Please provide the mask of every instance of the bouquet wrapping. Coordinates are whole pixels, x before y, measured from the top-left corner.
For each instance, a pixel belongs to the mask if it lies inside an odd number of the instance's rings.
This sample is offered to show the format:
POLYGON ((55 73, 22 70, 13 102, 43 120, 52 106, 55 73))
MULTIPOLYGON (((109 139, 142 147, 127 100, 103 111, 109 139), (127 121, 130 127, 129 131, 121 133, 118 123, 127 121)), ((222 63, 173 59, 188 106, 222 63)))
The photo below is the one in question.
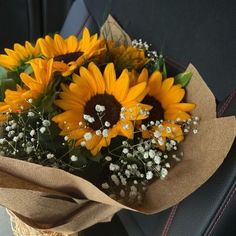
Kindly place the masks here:
MULTIPOLYGON (((11 158, 0 156, 0 204, 10 210, 26 224, 36 229, 66 233, 75 233, 87 228, 99 222, 103 222, 110 221, 113 215, 121 209, 126 209, 139 212, 146 214, 154 214, 175 205, 197 189, 214 173, 224 160, 234 140, 236 132, 236 126, 235 117, 216 118, 216 105, 214 96, 201 77, 197 70, 190 64, 186 71, 192 73, 192 78, 186 88, 186 101, 196 104, 196 108, 190 113, 194 116, 200 117, 197 134, 190 132, 186 137, 184 141, 180 144, 180 148, 184 153, 184 158, 170 170, 167 177, 163 180, 158 179, 154 181, 149 185, 142 204, 133 206, 128 205, 113 199, 93 184, 83 178, 62 170, 11 158)), ((101 35, 109 39, 109 37, 121 44, 129 45, 131 41, 129 37, 110 15, 101 30, 101 35)))

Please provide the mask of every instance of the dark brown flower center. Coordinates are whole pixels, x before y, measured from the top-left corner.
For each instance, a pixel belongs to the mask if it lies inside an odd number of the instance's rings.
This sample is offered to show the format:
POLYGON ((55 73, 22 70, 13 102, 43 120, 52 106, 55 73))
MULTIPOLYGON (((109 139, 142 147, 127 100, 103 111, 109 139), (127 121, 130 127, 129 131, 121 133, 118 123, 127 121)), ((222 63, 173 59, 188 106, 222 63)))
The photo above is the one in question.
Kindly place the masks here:
POLYGON ((115 98, 113 95, 105 94, 99 94, 94 96, 85 104, 84 114, 94 119, 94 121, 92 122, 87 122, 87 125, 95 131, 100 129, 111 127, 116 124, 119 120, 120 119, 121 105, 115 98), (97 108, 97 105, 105 108, 105 110, 101 112, 98 112, 96 108, 97 108), (106 124, 111 124, 107 127, 104 125, 106 124))
POLYGON ((155 121, 153 122, 161 120, 164 118, 164 111, 159 101, 157 101, 154 97, 147 95, 142 102, 143 104, 147 104, 153 106, 153 108, 151 109, 149 117, 143 121, 144 124, 148 124, 151 121, 155 121))
POLYGON ((54 57, 54 61, 63 61, 64 63, 68 63, 72 61, 75 61, 84 53, 79 51, 78 52, 74 52, 62 55, 59 55, 54 57))

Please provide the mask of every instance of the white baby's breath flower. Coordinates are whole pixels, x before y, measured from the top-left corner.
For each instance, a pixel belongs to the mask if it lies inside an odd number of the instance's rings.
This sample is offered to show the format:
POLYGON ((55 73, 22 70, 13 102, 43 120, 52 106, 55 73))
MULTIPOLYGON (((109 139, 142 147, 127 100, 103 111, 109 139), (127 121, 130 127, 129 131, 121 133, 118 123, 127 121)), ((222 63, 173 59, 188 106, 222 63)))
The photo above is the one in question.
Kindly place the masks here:
POLYGON ((145 160, 146 159, 149 158, 149 154, 148 151, 146 151, 143 156, 145 160))
POLYGON ((126 148, 123 148, 122 152, 125 154, 126 154, 130 151, 126 148))
POLYGON ((109 162, 110 161, 113 159, 109 156, 107 156, 106 155, 105 160, 109 162))
POLYGON ((153 178, 153 172, 152 171, 148 171, 146 174, 146 179, 149 180, 153 178))
POLYGON ((111 179, 115 184, 115 185, 119 186, 120 182, 117 176, 118 175, 113 175, 115 174, 111 175, 111 179))
POLYGON ((4 145, 5 139, 5 138, 1 138, 0 141, 1 146, 3 143, 4 145))
POLYGON ((27 115, 29 117, 34 117, 36 115, 31 111, 29 111, 27 115))
POLYGON ((110 122, 106 121, 105 120, 105 125, 106 127, 110 127, 111 126, 110 122))
POLYGON ((102 134, 101 130, 96 130, 96 132, 95 132, 97 136, 100 136, 102 134))
POLYGON ((105 106, 103 106, 98 104, 95 106, 95 110, 98 112, 104 112, 105 110, 105 106))
POLYGON ((43 120, 42 124, 44 124, 42 125, 46 127, 50 126, 51 122, 48 120, 43 120))
POLYGON ((137 150, 142 153, 146 150, 141 146, 138 146, 137 150))
POLYGON ((193 133, 196 134, 197 134, 198 130, 197 129, 193 129, 193 133))
POLYGON ((149 154, 150 158, 154 158, 155 156, 155 152, 152 148, 150 151, 149 149, 149 154))
POLYGON ((32 137, 36 134, 35 130, 31 130, 30 132, 30 136, 32 136, 32 137))
POLYGON ((120 168, 118 165, 111 163, 110 163, 109 167, 110 171, 118 171, 120 168))
POLYGON ((164 179, 167 175, 168 174, 168 170, 166 168, 162 168, 161 171, 160 175, 161 173, 161 179, 164 179))
POLYGON ((26 153, 29 154, 31 153, 33 149, 32 148, 31 146, 30 146, 26 148, 26 153))
POLYGON ((5 130, 9 132, 12 128, 10 127, 12 126, 6 126, 5 130))
POLYGON ((161 133, 159 131, 155 131, 154 133, 154 137, 157 138, 161 137, 161 133))
POLYGON ((147 129, 146 125, 142 124, 141 127, 142 130, 147 130, 147 129))
POLYGON ((125 191, 122 189, 120 192, 120 195, 123 199, 125 196, 125 191))
POLYGON ((41 134, 45 133, 46 129, 45 127, 41 127, 40 129, 40 133, 43 133, 41 134))
POLYGON ((86 146, 86 142, 84 141, 83 141, 79 144, 83 147, 86 146))
POLYGON ((154 162, 157 164, 160 164, 161 160, 160 156, 156 155, 154 158, 154 162))
POLYGON ((47 154, 47 159, 52 159, 54 156, 54 154, 50 153, 47 154))
POLYGON ((103 189, 109 189, 109 184, 106 182, 101 185, 103 189))
POLYGON ((131 191, 136 192, 137 192, 137 187, 133 185, 130 187, 131 191))
POLYGON ((109 133, 108 129, 104 129, 102 132, 103 137, 108 137, 108 133, 109 133))
POLYGON ((92 139, 92 134, 89 132, 88 132, 84 134, 84 138, 87 142, 88 141, 92 139))
POLYGON ((74 162, 78 161, 78 157, 74 155, 73 154, 70 158, 72 162, 74 162))

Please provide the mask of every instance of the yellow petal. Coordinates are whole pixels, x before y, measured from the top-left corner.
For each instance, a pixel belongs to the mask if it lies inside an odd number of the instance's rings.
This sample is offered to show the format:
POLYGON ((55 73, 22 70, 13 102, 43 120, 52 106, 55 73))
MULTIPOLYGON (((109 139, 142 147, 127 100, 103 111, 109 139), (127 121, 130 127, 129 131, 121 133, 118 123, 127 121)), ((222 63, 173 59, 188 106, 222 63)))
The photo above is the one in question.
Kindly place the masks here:
POLYGON ((117 128, 119 135, 126 137, 129 139, 133 139, 134 131, 133 133, 134 129, 132 122, 128 120, 123 120, 125 121, 121 121, 117 124, 117 128))
POLYGON ((67 46, 64 40, 59 34, 55 34, 54 39, 55 47, 57 51, 58 54, 60 55, 60 54, 62 55, 67 53, 67 46))
POLYGON ((118 80, 116 80, 114 88, 113 93, 116 99, 117 99, 121 104, 126 97, 129 89, 129 77, 128 70, 124 69, 126 70, 123 70, 118 80))
POLYGON ((179 142, 183 140, 184 139, 183 132, 181 126, 177 124, 173 124, 168 122, 163 122, 162 125, 164 126, 164 130, 162 131, 161 132, 162 137, 170 138, 175 140, 179 142), (166 128, 169 127, 171 130, 171 132, 167 132, 166 128))
POLYGON ((174 82, 174 78, 167 78, 169 79, 165 79, 162 83, 161 87, 158 94, 157 92, 154 96, 156 99, 160 101, 164 96, 168 96, 168 94, 167 94, 169 90, 170 90, 173 85, 174 82))
POLYGON ((106 92, 109 94, 111 94, 115 85, 116 79, 116 74, 115 70, 114 65, 113 63, 109 63, 106 67, 104 72, 104 76, 106 88, 106 92))
POLYGON ((66 111, 53 117, 52 120, 57 123, 71 122, 76 123, 78 123, 76 122, 81 119, 78 118, 78 113, 74 112, 76 111, 69 110, 67 111, 66 111))
POLYGON ((70 140, 77 140, 82 138, 86 132, 86 130, 84 129, 83 129, 80 128, 76 129, 72 131, 71 130, 69 134, 68 132, 68 135, 67 135, 70 140))
POLYGON ((147 118, 147 114, 142 111, 150 111, 152 108, 152 106, 144 104, 139 104, 141 103, 137 104, 137 102, 135 105, 127 106, 125 107, 126 111, 124 113, 126 119, 135 120, 141 120, 147 118))
POLYGON ((140 74, 137 81, 139 83, 143 82, 147 82, 148 78, 148 71, 145 67, 140 74))
POLYGON ((31 46, 31 42, 30 44, 27 40, 25 43, 25 48, 27 52, 28 55, 32 55, 34 51, 34 49, 32 45, 31 46))
MULTIPOLYGON (((76 74, 73 74, 72 76, 73 80, 77 86, 80 92, 80 94, 86 94, 87 92, 87 96, 84 97, 90 97, 95 95, 96 94, 94 90, 91 89, 90 83, 86 80, 82 78, 76 74)), ((77 91, 74 95, 75 96, 77 96, 77 92, 78 93, 77 91)))
POLYGON ((43 88, 40 83, 33 79, 32 77, 25 73, 21 73, 20 76, 20 77, 23 82, 29 89, 34 90, 42 90, 43 88))
POLYGON ((84 67, 81 67, 80 70, 80 75, 82 79, 86 80, 91 87, 92 91, 95 93, 97 93, 97 85, 94 78, 93 79, 93 75, 84 67))
POLYGON ((92 62, 91 62, 88 67, 89 71, 90 71, 97 86, 97 93, 102 94, 104 93, 105 89, 105 84, 104 79, 102 75, 102 74, 97 66, 92 62))
POLYGON ((160 91, 161 86, 162 82, 162 74, 158 71, 154 71, 156 72, 153 72, 150 78, 148 83, 149 91, 149 95, 152 96, 156 96, 160 91))
POLYGON ((9 56, 5 55, 0 55, 0 65, 1 65, 9 69, 11 69, 19 64, 18 61, 13 58, 9 58, 9 56))
POLYGON ((22 59, 29 57, 28 56, 24 47, 21 45, 17 43, 15 44, 14 45, 14 50, 18 52, 18 55, 20 55, 22 59))
POLYGON ((73 110, 79 112, 77 113, 81 113, 83 112, 83 108, 81 103, 80 105, 76 100, 76 102, 72 100, 56 100, 55 103, 56 105, 64 110, 73 110))
MULTIPOLYGON (((48 58, 50 58, 54 57, 54 55, 52 51, 48 45, 46 40, 41 38, 41 39, 38 40, 38 43, 40 47, 40 49, 42 52, 42 54, 48 58)), ((47 38, 51 38, 48 36, 48 37, 46 36, 47 38)))
POLYGON ((196 106, 195 104, 189 103, 177 103, 175 104, 171 104, 166 108, 169 109, 177 109, 182 111, 189 112, 193 110, 196 106))
POLYGON ((90 150, 93 156, 97 155, 97 154, 101 149, 103 147, 107 146, 108 142, 109 141, 104 138, 101 138, 100 142, 98 143, 96 143, 98 144, 94 146, 93 149, 90 150))
POLYGON ((13 58, 13 59, 17 61, 22 59, 20 57, 14 50, 13 50, 6 48, 4 50, 8 55, 8 56, 13 58))
POLYGON ((143 83, 140 83, 135 86, 134 86, 131 88, 130 89, 128 93, 127 97, 123 103, 124 105, 130 102, 135 101, 139 102, 138 97, 139 99, 140 93, 141 95, 146 88, 146 82, 141 82, 143 83))
POLYGON ((187 113, 183 111, 176 109, 169 109, 165 111, 164 116, 165 120, 172 120, 176 121, 174 120, 179 119, 182 121, 184 121, 190 118, 190 115, 187 113))
POLYGON ((67 48, 70 50, 67 52, 74 52, 78 51, 78 42, 77 38, 73 35, 72 35, 68 37, 66 41, 67 41, 67 48))
POLYGON ((173 92, 168 92, 163 95, 162 96, 159 100, 161 103, 163 108, 167 109, 167 107, 171 104, 175 103, 179 103, 183 98, 185 94, 185 90, 181 88, 178 89, 173 92))
POLYGON ((99 144, 100 140, 104 137, 100 136, 99 136, 94 133, 93 132, 92 137, 90 140, 86 141, 86 148, 90 150, 94 148, 95 146, 99 144))

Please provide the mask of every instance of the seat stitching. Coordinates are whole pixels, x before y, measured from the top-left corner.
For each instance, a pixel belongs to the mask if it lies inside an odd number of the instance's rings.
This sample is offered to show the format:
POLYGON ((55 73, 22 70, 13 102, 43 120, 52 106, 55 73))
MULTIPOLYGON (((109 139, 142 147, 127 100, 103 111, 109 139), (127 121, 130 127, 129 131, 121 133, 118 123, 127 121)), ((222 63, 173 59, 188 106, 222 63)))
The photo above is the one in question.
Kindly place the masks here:
MULTIPOLYGON (((169 231, 177 210, 178 204, 174 206, 171 211, 168 218, 163 230, 161 236, 167 236, 167 235, 169 231)), ((234 90, 227 98, 223 105, 219 110, 217 113, 218 117, 222 116, 225 111, 236 94, 236 90, 234 90)), ((230 196, 224 208, 221 213, 218 217, 211 230, 209 235, 210 235, 214 228, 216 224, 219 220, 223 213, 223 212, 229 203, 233 196, 236 191, 236 187, 233 192, 230 196)), ((223 207, 222 205, 221 209, 223 207)))
POLYGON ((236 192, 236 186, 232 191, 227 201, 224 205, 221 206, 216 215, 215 220, 210 231, 208 235, 209 236, 211 235, 215 227, 221 218, 225 210, 233 198, 233 197, 236 192))
POLYGON ((223 105, 219 110, 218 113, 218 117, 222 116, 222 115, 228 107, 233 98, 236 96, 236 90, 234 90, 227 98, 223 105))
POLYGON ((167 236, 168 233, 170 229, 170 227, 172 223, 177 210, 178 204, 174 206, 174 208, 173 206, 171 211, 170 213, 165 226, 161 234, 161 236, 167 236))

